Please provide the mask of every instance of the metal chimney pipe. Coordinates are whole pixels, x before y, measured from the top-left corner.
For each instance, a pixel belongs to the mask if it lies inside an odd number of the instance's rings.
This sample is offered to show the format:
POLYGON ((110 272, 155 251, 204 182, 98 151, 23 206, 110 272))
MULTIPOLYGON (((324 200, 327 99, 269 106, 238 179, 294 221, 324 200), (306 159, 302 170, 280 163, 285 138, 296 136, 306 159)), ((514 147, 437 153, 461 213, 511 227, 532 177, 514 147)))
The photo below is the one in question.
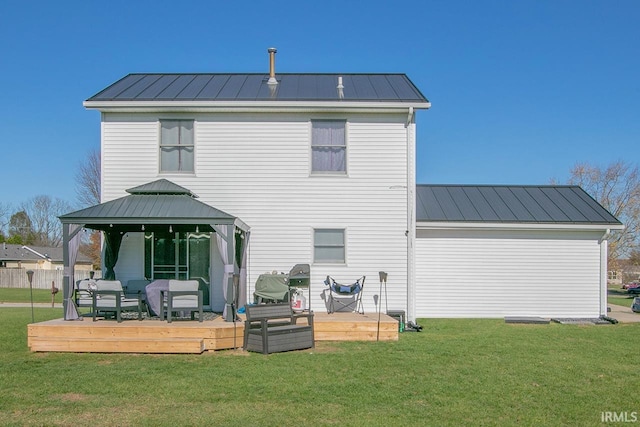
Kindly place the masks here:
POLYGON ((277 84, 277 81, 275 77, 275 54, 277 53, 277 49, 272 47, 273 48, 268 48, 268 52, 270 56, 270 75, 269 79, 267 83, 270 84, 277 84))

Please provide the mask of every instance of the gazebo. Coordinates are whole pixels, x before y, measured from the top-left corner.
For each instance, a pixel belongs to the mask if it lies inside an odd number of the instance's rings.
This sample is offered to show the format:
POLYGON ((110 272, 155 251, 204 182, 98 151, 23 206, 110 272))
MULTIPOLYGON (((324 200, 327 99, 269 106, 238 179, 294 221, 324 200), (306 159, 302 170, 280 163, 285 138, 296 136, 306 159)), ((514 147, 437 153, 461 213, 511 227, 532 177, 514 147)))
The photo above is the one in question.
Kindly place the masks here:
POLYGON ((234 321, 230 308, 233 297, 233 276, 238 275, 240 279, 237 293, 239 307, 246 303, 246 261, 249 238, 249 227, 239 219, 229 214, 197 200, 197 196, 190 190, 165 179, 155 181, 126 190, 130 194, 124 197, 66 214, 59 217, 63 226, 63 296, 65 320, 75 320, 80 318, 72 297, 74 289, 74 268, 80 244, 80 232, 84 229, 100 230, 104 237, 103 256, 104 278, 110 280, 116 279, 115 268, 123 236, 129 232, 149 232, 169 230, 179 232, 216 233, 218 251, 224 265, 223 277, 225 304, 223 316, 228 321, 234 321))

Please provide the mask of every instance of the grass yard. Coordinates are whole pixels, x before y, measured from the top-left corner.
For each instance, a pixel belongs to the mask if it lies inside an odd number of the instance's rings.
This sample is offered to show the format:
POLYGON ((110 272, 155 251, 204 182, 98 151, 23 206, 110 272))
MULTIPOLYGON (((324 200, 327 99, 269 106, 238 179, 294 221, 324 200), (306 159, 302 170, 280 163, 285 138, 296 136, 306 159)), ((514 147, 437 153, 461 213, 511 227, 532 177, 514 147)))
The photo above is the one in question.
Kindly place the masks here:
MULTIPOLYGON (((0 288, 0 303, 4 302, 25 303, 30 303, 30 289, 18 288, 0 288)), ((51 290, 45 289, 33 289, 33 299, 34 303, 51 303, 51 290)), ((55 303, 62 303, 62 290, 55 295, 55 303)))
MULTIPOLYGON (((0 308, 0 366, 0 423, 4 425, 148 425, 297 426, 350 425, 359 426, 438 425, 562 425, 579 426, 600 425, 602 411, 640 411, 640 376, 631 361, 636 360, 640 323, 599 326, 505 324, 503 320, 422 320, 423 333, 402 333, 398 342, 370 343, 320 343, 314 350, 265 355, 235 351, 226 351, 194 355, 148 355, 29 353, 26 343, 26 326, 32 316, 29 308, 0 308)), ((37 321, 61 317, 61 309, 36 308, 37 321)))
POLYGON ((607 299, 609 304, 614 304, 629 307, 631 307, 633 300, 635 296, 640 296, 640 295, 631 295, 627 293, 627 291, 622 289, 618 286, 614 287, 608 287, 608 297, 607 299))
POLYGON ((608 303, 610 304, 614 304, 629 307, 633 304, 634 296, 609 296, 608 299, 608 303))

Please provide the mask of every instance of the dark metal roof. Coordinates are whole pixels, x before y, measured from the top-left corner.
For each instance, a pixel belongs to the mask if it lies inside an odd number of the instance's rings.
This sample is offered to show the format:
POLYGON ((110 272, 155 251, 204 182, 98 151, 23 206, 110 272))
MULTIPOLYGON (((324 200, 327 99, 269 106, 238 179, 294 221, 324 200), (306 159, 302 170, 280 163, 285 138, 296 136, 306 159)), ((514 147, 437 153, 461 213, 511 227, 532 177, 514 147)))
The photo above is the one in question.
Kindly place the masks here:
POLYGON ((405 74, 276 74, 278 84, 273 95, 267 83, 269 75, 260 74, 130 74, 91 97, 86 101, 337 101, 341 100, 337 89, 338 77, 343 77, 343 101, 398 102, 428 103, 428 101, 405 74))
POLYGON ((131 194, 146 194, 148 195, 159 194, 187 195, 195 198, 199 197, 188 189, 165 179, 160 179, 155 181, 135 187, 125 190, 131 194))
POLYGON ((417 198, 417 222, 475 222, 510 223, 577 224, 622 225, 617 219, 582 189, 578 186, 485 186, 463 185, 418 185, 416 194, 417 198))
MULTIPOLYGON (((130 195, 77 211, 60 216, 60 220, 64 223, 83 224, 91 228, 104 230, 114 228, 126 231, 140 231, 145 224, 145 230, 150 231, 160 225, 171 225, 177 229, 183 228, 194 229, 196 225, 203 226, 214 224, 232 224, 236 223, 236 217, 195 199, 193 193, 186 189, 166 180, 159 180, 154 182, 129 189, 130 195)), ((210 227, 202 230, 211 231, 210 227)))

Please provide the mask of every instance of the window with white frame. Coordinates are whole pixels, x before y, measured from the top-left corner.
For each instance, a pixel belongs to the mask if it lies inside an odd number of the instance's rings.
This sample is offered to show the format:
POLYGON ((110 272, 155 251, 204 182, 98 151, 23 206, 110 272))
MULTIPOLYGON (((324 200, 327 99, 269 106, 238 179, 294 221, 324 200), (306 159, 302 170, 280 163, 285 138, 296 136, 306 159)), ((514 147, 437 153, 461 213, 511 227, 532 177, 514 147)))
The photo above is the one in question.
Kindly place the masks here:
POLYGON ((346 173, 346 149, 345 126, 346 122, 342 120, 314 120, 312 123, 312 141, 311 145, 312 153, 312 172, 317 173, 346 173))
POLYGON ((319 263, 345 263, 345 229, 314 229, 314 262, 319 263))
POLYGON ((161 120, 161 126, 160 149, 160 172, 194 172, 194 120, 161 120))

